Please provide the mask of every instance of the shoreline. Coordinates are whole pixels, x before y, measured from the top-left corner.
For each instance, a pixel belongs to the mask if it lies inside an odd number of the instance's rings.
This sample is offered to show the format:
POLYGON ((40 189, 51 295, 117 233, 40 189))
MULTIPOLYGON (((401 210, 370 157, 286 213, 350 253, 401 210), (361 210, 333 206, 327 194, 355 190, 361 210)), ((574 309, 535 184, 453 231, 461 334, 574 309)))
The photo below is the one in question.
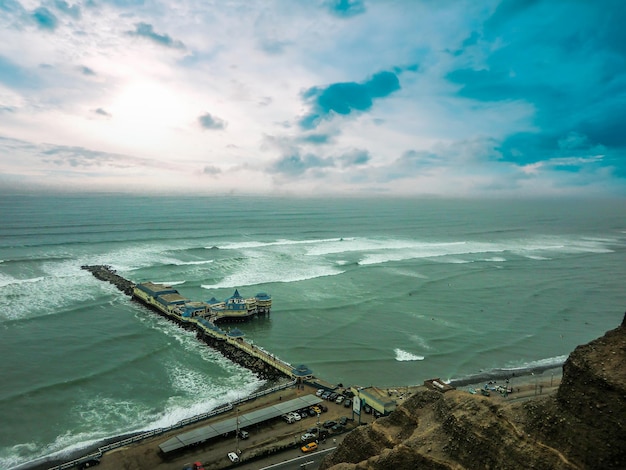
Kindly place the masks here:
POLYGON ((451 379, 448 384, 455 387, 461 387, 493 380, 501 380, 519 378, 524 377, 541 376, 544 372, 558 369, 560 375, 565 361, 562 362, 530 367, 525 367, 514 369, 496 369, 489 371, 485 371, 478 374, 456 379, 451 379))
MULTIPOLYGON (((527 393, 535 387, 535 397, 547 396, 550 390, 557 388, 560 384, 562 376, 562 365, 553 365, 512 370, 496 370, 470 376, 460 379, 453 379, 448 383, 463 392, 466 387, 482 388, 489 381, 509 379, 509 385, 515 390, 509 398, 516 398, 521 389, 524 398, 535 398, 527 393), (536 393, 539 386, 547 388, 545 392, 536 393), (551 376, 543 375, 547 371, 552 371, 551 376), (550 388, 546 380, 550 378, 550 388)), ((11 470, 46 470, 89 455, 97 453, 101 447, 137 436, 150 431, 150 430, 131 432, 114 436, 100 440, 83 448, 70 451, 64 457, 54 456, 44 456, 35 461, 24 463, 12 468, 11 470)), ((424 386, 422 383, 410 386, 394 387, 379 387, 389 392, 404 388, 414 391, 424 386)), ((261 386, 255 393, 272 388, 280 381, 269 381, 261 386)), ((179 429, 185 429, 187 424, 179 429)), ((219 408, 224 405, 214 407, 219 408)))

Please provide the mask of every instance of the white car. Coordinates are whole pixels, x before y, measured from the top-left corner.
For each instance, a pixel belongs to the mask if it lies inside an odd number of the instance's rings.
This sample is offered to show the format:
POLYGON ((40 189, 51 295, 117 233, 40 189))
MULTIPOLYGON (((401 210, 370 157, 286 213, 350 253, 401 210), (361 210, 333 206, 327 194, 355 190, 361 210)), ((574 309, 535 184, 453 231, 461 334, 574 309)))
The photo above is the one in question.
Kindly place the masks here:
POLYGON ((316 435, 312 433, 306 433, 301 436, 301 440, 304 444, 305 443, 313 439, 313 440, 316 439, 316 435))
POLYGON ((239 456, 234 452, 230 452, 227 454, 230 461, 234 463, 239 462, 239 456))
POLYGON ((316 393, 316 396, 319 397, 326 391, 323 389, 318 389, 316 393))
POLYGON ((343 395, 339 395, 336 399, 336 403, 339 404, 340 404, 344 401, 345 397, 343 395))
POLYGON ((288 414, 296 421, 300 421, 301 420, 301 416, 298 413, 292 412, 288 414))

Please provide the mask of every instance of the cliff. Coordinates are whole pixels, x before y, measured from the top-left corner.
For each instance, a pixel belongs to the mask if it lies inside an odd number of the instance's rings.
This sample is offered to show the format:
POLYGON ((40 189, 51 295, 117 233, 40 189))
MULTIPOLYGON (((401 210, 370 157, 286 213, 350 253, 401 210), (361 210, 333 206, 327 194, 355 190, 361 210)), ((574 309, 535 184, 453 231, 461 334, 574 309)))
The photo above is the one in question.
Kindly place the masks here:
POLYGON ((494 469, 626 469, 626 314, 622 325, 590 343, 576 348, 563 366, 563 378, 556 395, 536 398, 523 402, 507 402, 456 390, 444 394, 427 390, 414 394, 391 415, 376 420, 373 424, 359 427, 346 436, 335 452, 326 457, 320 468, 324 470, 393 470, 494 469))

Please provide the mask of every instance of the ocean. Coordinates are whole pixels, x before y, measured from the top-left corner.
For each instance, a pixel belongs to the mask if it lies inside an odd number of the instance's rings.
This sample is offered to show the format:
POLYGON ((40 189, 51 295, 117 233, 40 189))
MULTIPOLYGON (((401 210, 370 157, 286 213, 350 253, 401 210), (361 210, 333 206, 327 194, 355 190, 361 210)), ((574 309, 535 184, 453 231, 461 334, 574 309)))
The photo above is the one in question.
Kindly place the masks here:
POLYGON ((109 264, 130 281, 168 283, 193 300, 230 297, 236 288, 245 297, 267 291, 273 298, 272 315, 239 326, 248 339, 294 365, 307 364, 319 378, 346 385, 402 386, 419 384, 429 378, 455 379, 494 369, 560 364, 574 348, 619 325, 626 307, 626 205, 623 200, 451 200, 429 199, 300 199, 296 198, 96 195, 3 195, 0 199, 0 424, 0 469, 14 468, 48 456, 59 458, 113 436, 165 426, 253 392, 264 382, 197 341, 193 333, 182 330, 80 268, 86 264, 109 264))

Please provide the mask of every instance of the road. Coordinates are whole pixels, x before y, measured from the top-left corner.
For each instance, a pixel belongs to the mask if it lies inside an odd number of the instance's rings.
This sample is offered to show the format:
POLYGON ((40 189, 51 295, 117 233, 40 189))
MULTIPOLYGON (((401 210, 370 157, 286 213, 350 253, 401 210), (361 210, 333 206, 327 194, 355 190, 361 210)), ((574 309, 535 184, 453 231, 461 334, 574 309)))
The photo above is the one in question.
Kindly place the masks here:
POLYGON ((262 463, 267 466, 259 467, 259 462, 255 462, 247 464, 242 464, 236 467, 240 470, 300 470, 304 469, 309 470, 317 470, 319 467, 324 456, 332 452, 336 447, 333 446, 326 449, 319 450, 313 453, 290 458, 287 456, 291 453, 283 453, 278 457, 285 460, 269 464, 270 458, 263 459, 262 463))

